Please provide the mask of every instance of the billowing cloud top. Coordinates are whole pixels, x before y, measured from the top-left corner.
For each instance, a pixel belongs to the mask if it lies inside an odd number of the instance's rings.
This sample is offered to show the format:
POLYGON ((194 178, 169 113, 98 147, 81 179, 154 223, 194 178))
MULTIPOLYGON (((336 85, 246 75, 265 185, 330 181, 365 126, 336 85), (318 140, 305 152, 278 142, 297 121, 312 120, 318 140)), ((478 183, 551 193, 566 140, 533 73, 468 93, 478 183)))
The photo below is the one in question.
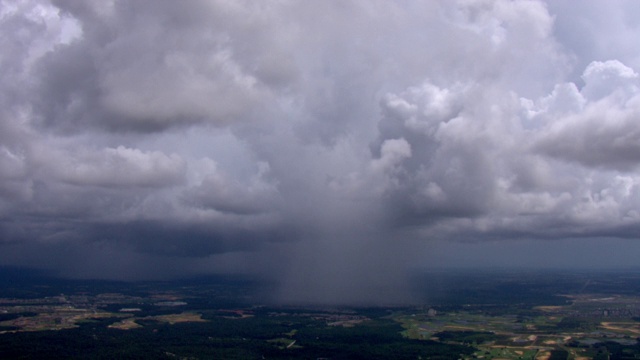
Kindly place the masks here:
POLYGON ((226 271, 269 274, 282 281, 284 297, 300 301, 357 301, 380 294, 400 294, 405 270, 430 261, 425 249, 432 241, 469 242, 607 237, 636 240, 640 229, 640 52, 635 40, 640 36, 640 6, 632 1, 584 2, 578 10, 572 4, 498 0, 406 2, 378 1, 108 1, 24 0, 1 2, 0 147, 0 263, 54 269, 65 275, 113 278, 143 278, 226 271))

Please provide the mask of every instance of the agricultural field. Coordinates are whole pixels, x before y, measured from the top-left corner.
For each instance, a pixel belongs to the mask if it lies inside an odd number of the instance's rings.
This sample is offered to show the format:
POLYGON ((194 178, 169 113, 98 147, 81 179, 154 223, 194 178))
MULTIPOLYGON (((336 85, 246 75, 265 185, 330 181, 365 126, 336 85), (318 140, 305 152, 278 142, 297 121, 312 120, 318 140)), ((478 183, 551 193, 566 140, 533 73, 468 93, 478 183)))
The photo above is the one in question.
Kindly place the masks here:
MULTIPOLYGON (((403 335, 411 339, 430 340, 450 344, 457 344, 471 346, 477 350, 463 359, 576 359, 611 358, 612 352, 618 351, 621 358, 640 358, 640 350, 637 339, 640 322, 634 320, 590 315, 590 307, 582 309, 579 303, 561 307, 555 307, 551 313, 548 309, 540 309, 540 314, 516 315, 519 310, 507 307, 503 315, 487 315, 482 313, 482 309, 470 306, 463 310, 444 313, 438 313, 431 309, 431 314, 422 313, 406 315, 398 315, 394 317, 404 328, 403 335)), ((627 308, 628 298, 621 302, 610 301, 607 305, 608 309, 627 308)))
POLYGON ((262 295, 265 286, 245 279, 204 279, 172 283, 52 282, 5 286, 0 289, 0 358, 80 358, 93 359, 116 358, 202 359, 209 358, 242 359, 524 359, 640 359, 640 284, 636 272, 616 273, 520 273, 488 272, 484 274, 457 273, 420 275, 415 281, 427 295, 416 305, 361 307, 274 304, 262 295))

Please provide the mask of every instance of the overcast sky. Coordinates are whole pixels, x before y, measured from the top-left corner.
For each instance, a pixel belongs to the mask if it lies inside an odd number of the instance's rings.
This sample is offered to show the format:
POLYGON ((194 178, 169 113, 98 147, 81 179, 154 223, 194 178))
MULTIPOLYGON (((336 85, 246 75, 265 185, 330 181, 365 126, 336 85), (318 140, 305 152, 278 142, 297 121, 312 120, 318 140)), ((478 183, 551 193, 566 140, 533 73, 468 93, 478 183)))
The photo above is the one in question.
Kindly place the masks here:
POLYGON ((176 277, 210 272, 259 274, 278 281, 282 299, 337 301, 402 296, 406 273, 422 268, 507 266, 576 267, 633 266, 640 254, 640 1, 526 1, 488 0, 432 1, 344 0, 291 1, 143 0, 137 1, 1 0, 0 13, 0 265, 42 268, 67 277, 134 279, 176 277))

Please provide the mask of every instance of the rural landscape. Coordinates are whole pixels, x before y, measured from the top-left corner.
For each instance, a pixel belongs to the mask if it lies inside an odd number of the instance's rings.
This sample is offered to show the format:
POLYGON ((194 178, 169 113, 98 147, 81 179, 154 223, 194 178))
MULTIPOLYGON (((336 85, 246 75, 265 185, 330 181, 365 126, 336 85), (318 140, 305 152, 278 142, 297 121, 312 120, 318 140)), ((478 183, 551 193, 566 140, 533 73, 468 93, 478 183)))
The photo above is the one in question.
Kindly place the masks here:
POLYGON ((18 271, 5 269, 0 302, 0 358, 19 358, 143 358, 186 359, 224 358, 229 359, 482 359, 639 359, 640 353, 640 271, 585 272, 517 271, 491 270, 480 274, 467 271, 434 271, 417 274, 414 278, 416 299, 422 299, 411 305, 344 306, 275 304, 269 301, 270 285, 242 277, 211 277, 169 282, 138 282, 134 283, 78 280, 53 280, 36 274, 18 283, 13 282, 18 271))
POLYGON ((145 359, 476 360, 640 360, 640 0, 263 0, 0 0, 0 359, 145 359))

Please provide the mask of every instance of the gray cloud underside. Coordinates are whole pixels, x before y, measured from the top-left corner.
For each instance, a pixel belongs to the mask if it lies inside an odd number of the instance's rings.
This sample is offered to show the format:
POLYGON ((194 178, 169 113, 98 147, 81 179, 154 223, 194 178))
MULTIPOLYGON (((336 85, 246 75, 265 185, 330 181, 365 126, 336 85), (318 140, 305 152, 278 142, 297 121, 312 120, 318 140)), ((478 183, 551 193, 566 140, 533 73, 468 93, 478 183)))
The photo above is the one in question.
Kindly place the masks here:
MULTIPOLYGON (((323 283, 320 278, 338 279, 340 273, 351 273, 369 289, 389 284, 414 260, 409 254, 430 240, 463 241, 597 237, 637 238, 640 215, 640 126, 640 53, 635 45, 640 30, 638 6, 631 2, 589 2, 582 8, 535 1, 436 1, 413 3, 382 1, 107 1, 27 0, 19 2, 2 1, 0 15, 0 105, 0 245, 11 249, 12 259, 0 257, 7 264, 38 265, 37 249, 62 248, 75 260, 85 249, 106 246, 118 260, 86 272, 92 274, 131 264, 176 259, 175 272, 233 269, 269 273, 271 269, 298 290, 299 299, 310 299, 327 290, 352 288, 355 281, 323 283), (185 266, 188 257, 225 265, 185 266), (305 293, 301 284, 314 281, 321 285, 305 293)), ((147 276, 138 264, 129 268, 147 276)))

